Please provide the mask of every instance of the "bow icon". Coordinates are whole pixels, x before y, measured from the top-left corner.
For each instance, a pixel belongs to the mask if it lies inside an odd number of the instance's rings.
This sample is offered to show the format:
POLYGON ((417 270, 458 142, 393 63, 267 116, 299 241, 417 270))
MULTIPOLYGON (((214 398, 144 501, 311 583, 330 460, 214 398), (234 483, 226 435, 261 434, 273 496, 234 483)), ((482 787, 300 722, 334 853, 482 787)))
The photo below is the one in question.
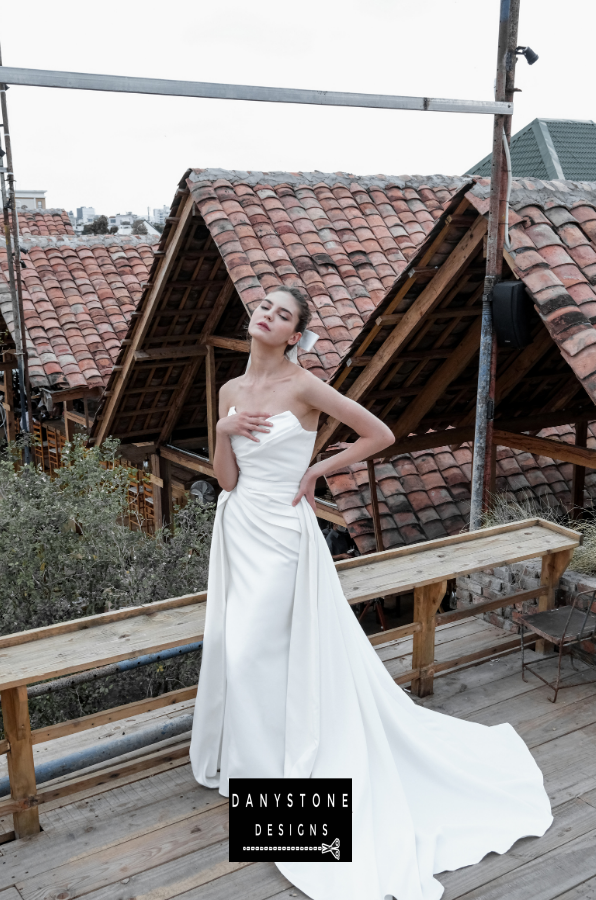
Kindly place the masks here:
POLYGON ((336 860, 339 860, 340 856, 340 849, 339 851, 340 841, 337 837, 332 844, 322 844, 322 853, 331 852, 336 860))

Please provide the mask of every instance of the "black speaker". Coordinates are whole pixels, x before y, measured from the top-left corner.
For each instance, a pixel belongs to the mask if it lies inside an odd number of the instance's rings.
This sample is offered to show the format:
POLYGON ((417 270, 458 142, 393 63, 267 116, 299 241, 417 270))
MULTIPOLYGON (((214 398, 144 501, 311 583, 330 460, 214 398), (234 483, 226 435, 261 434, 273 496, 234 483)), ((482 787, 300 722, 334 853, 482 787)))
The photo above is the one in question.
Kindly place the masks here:
POLYGON ((501 281, 494 286, 492 297, 492 304, 493 322, 499 346, 511 348, 524 348, 530 343, 533 305, 522 281, 501 281))

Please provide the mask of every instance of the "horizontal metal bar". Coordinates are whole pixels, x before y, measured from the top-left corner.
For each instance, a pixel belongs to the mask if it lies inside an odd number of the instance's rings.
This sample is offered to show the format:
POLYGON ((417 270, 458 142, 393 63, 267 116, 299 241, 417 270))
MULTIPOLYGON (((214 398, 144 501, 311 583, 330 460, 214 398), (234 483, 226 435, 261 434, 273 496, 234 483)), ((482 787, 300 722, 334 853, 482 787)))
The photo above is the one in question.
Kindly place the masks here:
MULTIPOLYGON (((38 763, 35 767, 35 780, 38 785, 120 756, 165 740, 187 733, 192 730, 193 714, 177 716, 164 722, 155 724, 136 732, 99 743, 54 760, 38 763)), ((8 775, 0 778, 0 796, 10 795, 10 784, 8 775)))
POLYGON ((154 653, 110 664, 51 681, 42 683, 28 687, 27 692, 29 699, 66 689, 101 678, 169 659, 178 656, 198 651, 203 645, 203 640, 185 645, 178 646, 154 653))
POLYGON ((318 105, 448 112, 512 115, 514 103, 506 102, 465 100, 356 93, 197 82, 69 72, 29 69, 14 67, 0 67, 0 82, 14 85, 119 92, 221 99, 318 105))

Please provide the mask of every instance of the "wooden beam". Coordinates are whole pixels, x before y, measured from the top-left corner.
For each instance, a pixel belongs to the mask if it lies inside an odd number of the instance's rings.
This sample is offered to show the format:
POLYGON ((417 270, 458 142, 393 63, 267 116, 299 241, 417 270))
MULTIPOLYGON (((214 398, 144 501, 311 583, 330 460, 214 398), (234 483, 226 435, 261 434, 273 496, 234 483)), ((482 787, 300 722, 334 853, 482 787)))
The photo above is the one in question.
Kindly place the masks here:
POLYGON ((213 473, 213 467, 210 461, 190 451, 177 448, 172 445, 162 445, 159 452, 162 460, 166 460, 194 472, 212 477, 215 477, 213 473))
POLYGON ((50 395, 54 403, 69 401, 76 399, 99 399, 103 393, 103 388, 99 387, 85 388, 75 388, 53 391, 44 389, 44 391, 50 395))
POLYGON ((250 341, 237 339, 214 335, 210 335, 205 339, 204 344, 212 346, 244 353, 250 353, 250 341))
MULTIPOLYGON (((169 441, 189 391, 195 379, 202 357, 197 357, 188 363, 177 386, 176 391, 158 440, 160 445, 169 441)), ((228 276, 204 325, 201 343, 206 346, 207 339, 215 329, 230 299, 235 291, 234 284, 229 276, 228 276)))
MULTIPOLYGON (((414 606, 413 619, 421 625, 420 630, 414 633, 413 638, 412 669, 419 670, 434 663, 435 643, 435 615, 447 588, 447 581, 414 588, 414 606)), ((421 675, 419 674, 412 679, 411 692, 420 697, 427 696, 433 692, 433 674, 421 675)))
POLYGON ((173 501, 172 480, 170 460, 160 451, 160 472, 163 483, 163 487, 161 490, 161 521, 156 521, 156 528, 171 526, 173 518, 173 501))
POLYGON ((370 496, 371 496, 371 507, 375 538, 377 552, 384 550, 377 492, 377 487, 374 463, 374 459, 369 459, 367 462, 370 496))
MULTIPOLYGON (((481 316, 482 312, 482 307, 462 308, 448 309, 437 309, 430 313, 428 317, 434 319, 452 318, 473 317, 481 316)), ((405 314, 400 312, 399 314, 387 314, 379 316, 375 320, 375 325, 381 326, 395 325, 401 322, 405 314)))
MULTIPOLYGON (((402 319, 384 342, 368 365, 351 386, 347 393, 348 397, 358 401, 400 349, 421 321, 438 303, 473 255, 482 241, 487 229, 487 221, 483 216, 479 216, 472 227, 464 236, 433 278, 405 313, 402 319)), ((337 419, 330 418, 321 429, 315 443, 314 454, 318 453, 333 437, 341 424, 337 419)))
POLYGON ((132 336, 131 345, 127 347, 123 363, 118 367, 116 380, 112 382, 109 396, 102 412, 102 416, 94 436, 95 443, 100 445, 110 432, 119 403, 129 375, 135 363, 135 351, 140 348, 148 330, 174 264, 187 223, 190 219, 194 202, 193 196, 189 194, 181 211, 180 220, 170 233, 167 249, 163 255, 151 289, 146 297, 142 313, 136 323, 132 336))
POLYGON ((206 382, 206 396, 208 437, 209 457, 212 464, 214 460, 216 441, 216 429, 218 418, 216 381, 215 348, 211 344, 207 346, 207 354, 205 362, 206 382))
POLYGON ((163 520, 163 516, 162 493, 165 486, 161 475, 160 459, 158 453, 152 452, 149 457, 150 472, 154 478, 158 478, 161 482, 161 486, 154 483, 153 490, 154 527, 156 531, 162 526, 163 520))
POLYGON ((450 358, 436 370, 418 396, 410 403, 392 428, 396 439, 402 438, 415 431, 424 415, 432 408, 447 386, 463 371, 478 352, 480 340, 481 320, 477 319, 471 326, 461 343, 453 349, 450 358))
POLYGON ((570 444, 560 441, 532 436, 525 434, 519 434, 495 429, 493 442, 498 445, 529 452, 533 454, 567 462, 593 469, 596 469, 596 450, 570 444))
POLYGON ((197 356, 205 356, 206 352, 206 348, 199 344, 189 345, 151 348, 146 350, 134 350, 134 357, 135 361, 151 360, 165 360, 185 358, 189 358, 197 356))
MULTIPOLYGON (((541 586, 545 591, 540 596, 538 602, 538 612, 543 612, 555 608, 555 593, 562 575, 568 566, 574 551, 569 549, 545 555, 542 559, 541 578, 541 586)), ((553 649, 553 644, 541 638, 536 643, 535 652, 543 654, 550 653, 553 649)))
MULTIPOLYGON (((37 794, 36 786, 26 685, 1 691, 2 716, 5 734, 10 746, 7 756, 8 770, 12 800, 19 801, 27 800, 37 794)), ((15 836, 19 838, 39 833, 40 829, 38 808, 33 807, 24 811, 16 811, 13 816, 15 836)))
MULTIPOLYGON (((585 499, 584 495, 585 483, 585 465, 574 464, 573 468, 572 485, 572 506, 571 515, 572 519, 577 520, 581 519, 585 513, 585 499)), ((576 447, 587 447, 588 422, 584 421, 582 422, 577 422, 575 426, 575 443, 576 447)))

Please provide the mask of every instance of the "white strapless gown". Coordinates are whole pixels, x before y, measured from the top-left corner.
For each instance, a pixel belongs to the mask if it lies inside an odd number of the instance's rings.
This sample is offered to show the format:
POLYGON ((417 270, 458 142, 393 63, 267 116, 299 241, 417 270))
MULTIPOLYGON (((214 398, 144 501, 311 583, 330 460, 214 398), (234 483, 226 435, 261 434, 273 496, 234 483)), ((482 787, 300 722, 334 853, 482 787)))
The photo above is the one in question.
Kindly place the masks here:
POLYGON ((277 868, 312 900, 439 900, 445 888, 432 875, 478 862, 489 852, 505 853, 518 838, 543 835, 554 820, 541 772, 523 740, 509 723, 490 727, 420 707, 394 682, 366 636, 344 596, 330 553, 311 507, 303 497, 296 507, 290 506, 312 454, 316 433, 305 431, 291 411, 273 415, 270 433, 257 433, 260 443, 235 435, 232 444, 241 472, 236 488, 219 496, 211 550, 203 657, 196 701, 190 756, 195 780, 229 797, 229 777, 351 777, 353 789, 353 862, 277 862, 277 868))

